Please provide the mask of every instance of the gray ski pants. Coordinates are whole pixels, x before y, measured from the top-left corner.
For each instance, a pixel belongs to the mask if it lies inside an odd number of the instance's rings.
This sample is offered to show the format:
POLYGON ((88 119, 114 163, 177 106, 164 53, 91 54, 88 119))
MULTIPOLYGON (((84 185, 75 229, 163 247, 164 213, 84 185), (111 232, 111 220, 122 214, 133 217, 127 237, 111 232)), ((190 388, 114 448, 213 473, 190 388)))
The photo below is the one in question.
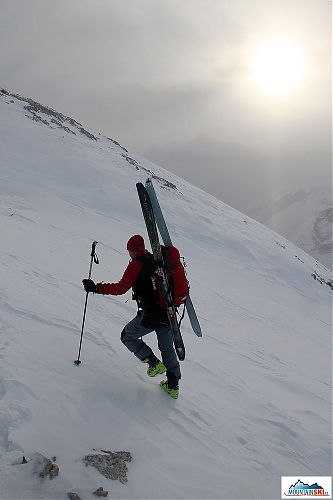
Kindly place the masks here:
MULTIPOLYGON (((121 335, 121 339, 123 343, 130 351, 134 353, 136 357, 143 361, 153 353, 152 349, 140 338, 154 331, 154 330, 141 325, 141 311, 139 311, 136 317, 126 325, 121 335)), ((157 337, 159 349, 161 353, 163 363, 166 367, 167 371, 167 376, 173 378, 180 379, 181 375, 179 363, 174 349, 171 330, 169 325, 162 323, 161 322, 155 330, 157 337)))

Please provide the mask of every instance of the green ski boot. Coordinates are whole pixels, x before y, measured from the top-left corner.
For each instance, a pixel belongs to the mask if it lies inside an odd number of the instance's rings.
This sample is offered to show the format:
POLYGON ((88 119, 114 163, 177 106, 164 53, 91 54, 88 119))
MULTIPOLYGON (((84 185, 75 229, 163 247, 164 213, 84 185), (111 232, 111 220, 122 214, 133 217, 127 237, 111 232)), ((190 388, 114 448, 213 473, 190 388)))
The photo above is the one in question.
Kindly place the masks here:
POLYGON ((159 360, 158 364, 152 367, 150 367, 147 369, 147 373, 149 377, 155 377, 156 375, 165 373, 166 369, 165 365, 160 361, 159 360))
POLYGON ((166 372, 166 368, 164 364, 154 355, 151 356, 151 357, 144 360, 144 362, 149 364, 149 366, 147 370, 147 373, 149 377, 154 377, 158 375, 158 374, 162 374, 166 372))
POLYGON ((179 388, 177 387, 173 388, 169 388, 168 386, 168 382, 166 381, 161 381, 160 383, 160 387, 174 399, 178 399, 179 395, 179 388))

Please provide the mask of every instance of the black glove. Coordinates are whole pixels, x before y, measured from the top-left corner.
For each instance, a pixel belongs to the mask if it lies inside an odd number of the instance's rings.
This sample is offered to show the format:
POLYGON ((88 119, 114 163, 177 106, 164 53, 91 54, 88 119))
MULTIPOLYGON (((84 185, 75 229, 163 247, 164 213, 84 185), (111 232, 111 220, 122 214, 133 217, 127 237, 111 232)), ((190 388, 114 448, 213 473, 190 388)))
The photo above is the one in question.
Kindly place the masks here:
POLYGON ((97 286, 94 282, 93 280, 89 279, 85 279, 81 282, 83 282, 84 288, 86 292, 91 292, 96 293, 97 291, 97 286))

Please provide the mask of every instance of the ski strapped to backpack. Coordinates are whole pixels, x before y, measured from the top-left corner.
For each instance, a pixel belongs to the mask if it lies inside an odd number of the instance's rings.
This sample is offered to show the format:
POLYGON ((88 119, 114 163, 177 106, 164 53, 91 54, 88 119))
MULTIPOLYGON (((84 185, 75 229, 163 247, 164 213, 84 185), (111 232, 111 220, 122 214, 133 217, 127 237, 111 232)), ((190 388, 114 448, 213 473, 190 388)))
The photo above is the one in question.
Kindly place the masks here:
MULTIPOLYGON (((170 288, 171 278, 175 279, 175 270, 177 266, 177 262, 173 262, 176 251, 171 251, 172 256, 168 250, 163 250, 158 237, 158 233, 150 198, 145 186, 141 183, 137 183, 136 185, 143 214, 154 258, 155 270, 161 295, 161 300, 166 311, 171 331, 176 352, 179 360, 185 360, 185 348, 177 319, 177 313, 173 298, 173 294, 170 288), (169 269, 167 269, 167 254, 169 258, 169 269), (168 280, 168 272, 170 279, 170 284, 168 280)), ((173 282, 174 290, 178 286, 173 282)))
MULTIPOLYGON (((164 245, 168 246, 172 245, 172 241, 156 194, 153 183, 151 177, 146 180, 145 186, 149 196, 154 214, 155 221, 160 233, 164 245)), ((193 331, 198 337, 202 337, 202 332, 200 324, 192 301, 189 294, 185 302, 186 309, 190 322, 193 331)))

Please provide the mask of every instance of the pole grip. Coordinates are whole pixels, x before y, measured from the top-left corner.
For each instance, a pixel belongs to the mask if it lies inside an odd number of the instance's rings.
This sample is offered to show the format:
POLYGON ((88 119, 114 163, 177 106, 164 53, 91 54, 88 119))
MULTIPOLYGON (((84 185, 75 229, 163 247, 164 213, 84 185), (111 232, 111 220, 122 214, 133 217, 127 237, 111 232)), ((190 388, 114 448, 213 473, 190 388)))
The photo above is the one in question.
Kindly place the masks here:
POLYGON ((97 255, 96 252, 96 245, 99 243, 96 241, 95 240, 92 244, 91 257, 95 260, 93 261, 97 264, 99 264, 99 260, 97 255))

